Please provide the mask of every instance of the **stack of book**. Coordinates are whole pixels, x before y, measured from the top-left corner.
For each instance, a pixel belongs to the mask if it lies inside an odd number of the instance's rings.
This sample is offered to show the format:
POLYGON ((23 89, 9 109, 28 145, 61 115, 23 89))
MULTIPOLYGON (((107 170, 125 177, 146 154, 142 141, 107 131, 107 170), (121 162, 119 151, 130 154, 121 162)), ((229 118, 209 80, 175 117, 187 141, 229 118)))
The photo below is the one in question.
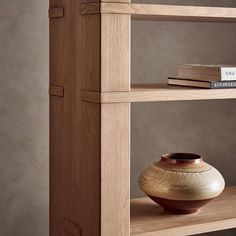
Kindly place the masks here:
POLYGON ((211 89, 232 88, 236 88, 236 66, 216 65, 210 65, 190 64, 181 64, 177 66, 177 76, 175 77, 169 77, 168 80, 168 84, 170 85, 174 85, 192 87, 207 88, 211 89))

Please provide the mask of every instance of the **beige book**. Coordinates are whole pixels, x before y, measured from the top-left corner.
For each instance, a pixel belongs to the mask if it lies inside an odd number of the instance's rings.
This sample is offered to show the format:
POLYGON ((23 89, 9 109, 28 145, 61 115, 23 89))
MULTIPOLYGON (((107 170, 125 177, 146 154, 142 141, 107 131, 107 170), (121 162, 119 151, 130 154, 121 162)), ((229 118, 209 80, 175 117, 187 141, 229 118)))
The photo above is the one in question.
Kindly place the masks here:
POLYGON ((211 65, 191 64, 180 64, 178 65, 177 66, 177 77, 198 80, 207 80, 213 81, 211 80, 218 81, 235 81, 236 79, 236 65, 211 65))

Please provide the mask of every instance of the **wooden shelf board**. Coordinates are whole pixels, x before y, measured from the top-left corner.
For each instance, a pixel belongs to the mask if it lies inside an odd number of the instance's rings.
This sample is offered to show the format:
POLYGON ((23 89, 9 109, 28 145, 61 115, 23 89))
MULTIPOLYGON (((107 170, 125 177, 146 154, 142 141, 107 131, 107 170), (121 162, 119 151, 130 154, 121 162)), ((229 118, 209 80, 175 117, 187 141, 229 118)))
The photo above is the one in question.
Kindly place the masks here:
POLYGON ((199 213, 188 215, 175 215, 163 212, 162 208, 161 208, 156 204, 148 198, 143 198, 139 199, 131 200, 131 235, 148 236, 152 236, 156 235, 161 236, 178 236, 198 234, 208 232, 222 230, 236 227, 236 187, 227 187, 223 193, 217 198, 203 208, 199 213))
POLYGON ((108 14, 132 14, 133 19, 142 20, 163 20, 186 21, 199 21, 232 22, 236 22, 236 8, 217 7, 195 6, 168 5, 152 4, 145 4, 123 3, 100 3, 102 4, 94 3, 86 3, 88 4, 83 4, 81 12, 83 14, 93 14, 97 13, 108 14))
POLYGON ((169 101, 177 101, 200 100, 225 99, 236 99, 236 89, 207 89, 191 88, 176 86, 170 86, 163 84, 147 84, 143 85, 133 85, 130 91, 126 92, 104 92, 102 93, 90 91, 82 91, 81 94, 82 100, 91 102, 100 103, 105 103, 138 102, 146 102, 169 101))

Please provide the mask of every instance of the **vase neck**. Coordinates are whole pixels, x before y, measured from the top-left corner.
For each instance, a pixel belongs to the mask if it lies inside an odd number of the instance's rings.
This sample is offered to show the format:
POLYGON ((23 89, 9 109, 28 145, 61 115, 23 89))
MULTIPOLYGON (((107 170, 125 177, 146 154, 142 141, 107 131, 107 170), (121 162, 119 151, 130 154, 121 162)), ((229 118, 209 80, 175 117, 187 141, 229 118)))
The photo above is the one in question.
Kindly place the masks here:
POLYGON ((173 164, 197 164, 202 162, 202 159, 200 155, 189 153, 169 153, 167 154, 163 154, 161 157, 161 161, 166 163, 173 164))

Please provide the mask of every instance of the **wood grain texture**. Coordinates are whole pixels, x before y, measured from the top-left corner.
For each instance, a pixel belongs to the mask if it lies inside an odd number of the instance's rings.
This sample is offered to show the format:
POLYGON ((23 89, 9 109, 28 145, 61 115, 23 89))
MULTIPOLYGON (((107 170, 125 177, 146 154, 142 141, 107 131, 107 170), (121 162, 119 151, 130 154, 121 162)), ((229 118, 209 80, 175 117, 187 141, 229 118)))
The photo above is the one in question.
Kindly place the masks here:
POLYGON ((102 88, 108 91, 125 91, 129 89, 129 73, 130 63, 129 59, 130 51, 129 32, 130 16, 107 16, 102 20, 99 14, 85 16, 80 14, 81 10, 81 2, 74 0, 50 0, 50 9, 62 5, 65 10, 64 18, 50 18, 50 86, 64 87, 64 97, 50 96, 50 236, 65 236, 79 233, 84 236, 111 236, 129 236, 129 160, 129 113, 130 109, 129 104, 102 105, 91 102, 98 99, 102 88), (84 102, 80 95, 80 90, 93 91, 94 98, 88 97, 92 100, 84 102), (119 47, 124 47, 127 51, 120 51, 115 47, 114 42, 119 47), (125 72, 121 71, 120 61, 124 66, 125 72), (106 40, 108 45, 102 44, 102 39, 106 40), (115 65, 111 65, 107 59, 111 59, 115 65), (117 32, 124 34, 121 38, 117 32), (109 66, 109 71, 104 67, 109 66), (113 76, 112 81, 108 76, 113 76), (117 37, 113 43, 112 40, 117 37))
POLYGON ((103 14, 101 17, 101 92, 118 91, 130 91, 130 56, 131 50, 130 44, 131 24, 130 15, 107 14, 103 14))
POLYGON ((84 15, 99 14, 100 12, 100 4, 98 3, 90 3, 88 4, 84 3, 86 4, 81 4, 81 14, 84 15))
POLYGON ((179 235, 183 236, 188 235, 197 234, 214 231, 232 228, 236 227, 236 187, 228 187, 222 194, 221 196, 214 200, 202 209, 201 213, 190 215, 176 215, 164 213, 161 208, 148 198, 137 199, 131 201, 131 235, 148 236, 174 236, 179 235))
MULTIPOLYGON (((50 113, 50 146, 49 150, 50 154, 49 166, 50 178, 50 188, 49 192, 50 208, 50 214, 49 212, 50 220, 50 236, 64 236, 65 234, 63 223, 66 216, 66 208, 64 199, 67 199, 65 195, 65 185, 66 179, 63 178, 64 169, 63 162, 63 143, 65 139, 62 137, 64 134, 67 127, 64 123, 64 111, 65 107, 64 98, 62 99, 59 97, 54 96, 50 96, 49 103, 50 113)), ((49 72, 50 78, 50 85, 64 87, 64 76, 66 69, 66 54, 63 58, 58 56, 59 51, 62 54, 66 53, 64 34, 65 24, 64 18, 50 18, 49 25, 49 33, 50 55, 49 62, 50 60, 50 68, 49 72), (58 67, 61 70, 57 70, 58 67)), ((54 8, 59 6, 63 6, 64 2, 61 0, 50 1, 50 8, 54 8)))
POLYGON ((64 95, 64 87, 60 86, 50 86, 49 90, 49 94, 52 96, 56 96, 63 97, 64 95))
POLYGON ((96 103, 100 103, 100 94, 102 93, 96 92, 91 91, 83 90, 80 92, 81 98, 84 101, 96 103))
POLYGON ((78 29, 81 33, 80 35, 75 34, 80 41, 76 43, 76 53, 75 58, 80 57, 84 60, 84 64, 81 68, 77 68, 76 73, 82 78, 78 82, 81 88, 77 91, 78 95, 81 89, 82 89, 100 92, 101 88, 101 18, 98 14, 83 16, 78 12, 80 16, 76 16, 81 20, 78 22, 73 22, 70 24, 76 24, 78 29))
POLYGON ((236 8, 214 7, 184 6, 168 5, 150 4, 135 4, 131 3, 127 4, 117 3, 101 3, 100 8, 101 13, 106 14, 130 14, 136 19, 150 19, 165 20, 198 21, 235 22, 236 20, 236 8))
POLYGON ((100 96, 90 91, 82 91, 81 94, 82 99, 88 101, 99 103, 110 103, 143 102, 147 102, 170 101, 180 101, 201 100, 224 99, 236 99, 236 89, 198 89, 188 88, 177 86, 169 86, 158 84, 160 85, 146 85, 132 86, 130 92, 111 92, 101 93, 100 96))
POLYGON ((64 87, 64 98, 53 96, 50 97, 50 236, 66 236, 72 233, 78 234, 75 228, 68 222, 72 222, 80 229, 83 236, 100 236, 100 197, 101 199, 100 181, 100 105, 92 103, 82 102, 80 98, 80 89, 90 89, 95 91, 100 89, 100 16, 82 17, 80 13, 80 2, 73 0, 50 0, 50 9, 59 6, 63 6, 65 10, 65 16, 62 18, 50 18, 50 85, 64 87), (65 226, 64 219, 68 220, 65 226))
POLYGON ((65 219, 64 222, 64 227, 65 231, 69 233, 71 235, 75 236, 79 236, 81 235, 79 226, 78 226, 69 220, 65 219))
POLYGON ((56 18, 63 17, 64 15, 64 8, 62 7, 57 7, 53 8, 50 8, 48 12, 49 19, 50 18, 56 18))
POLYGON ((105 104, 101 106, 101 180, 101 236, 129 236, 130 206, 130 132, 130 104, 105 104))
POLYGON ((81 0, 81 3, 95 3, 104 2, 108 2, 123 3, 128 3, 132 1, 130 0, 81 0))

